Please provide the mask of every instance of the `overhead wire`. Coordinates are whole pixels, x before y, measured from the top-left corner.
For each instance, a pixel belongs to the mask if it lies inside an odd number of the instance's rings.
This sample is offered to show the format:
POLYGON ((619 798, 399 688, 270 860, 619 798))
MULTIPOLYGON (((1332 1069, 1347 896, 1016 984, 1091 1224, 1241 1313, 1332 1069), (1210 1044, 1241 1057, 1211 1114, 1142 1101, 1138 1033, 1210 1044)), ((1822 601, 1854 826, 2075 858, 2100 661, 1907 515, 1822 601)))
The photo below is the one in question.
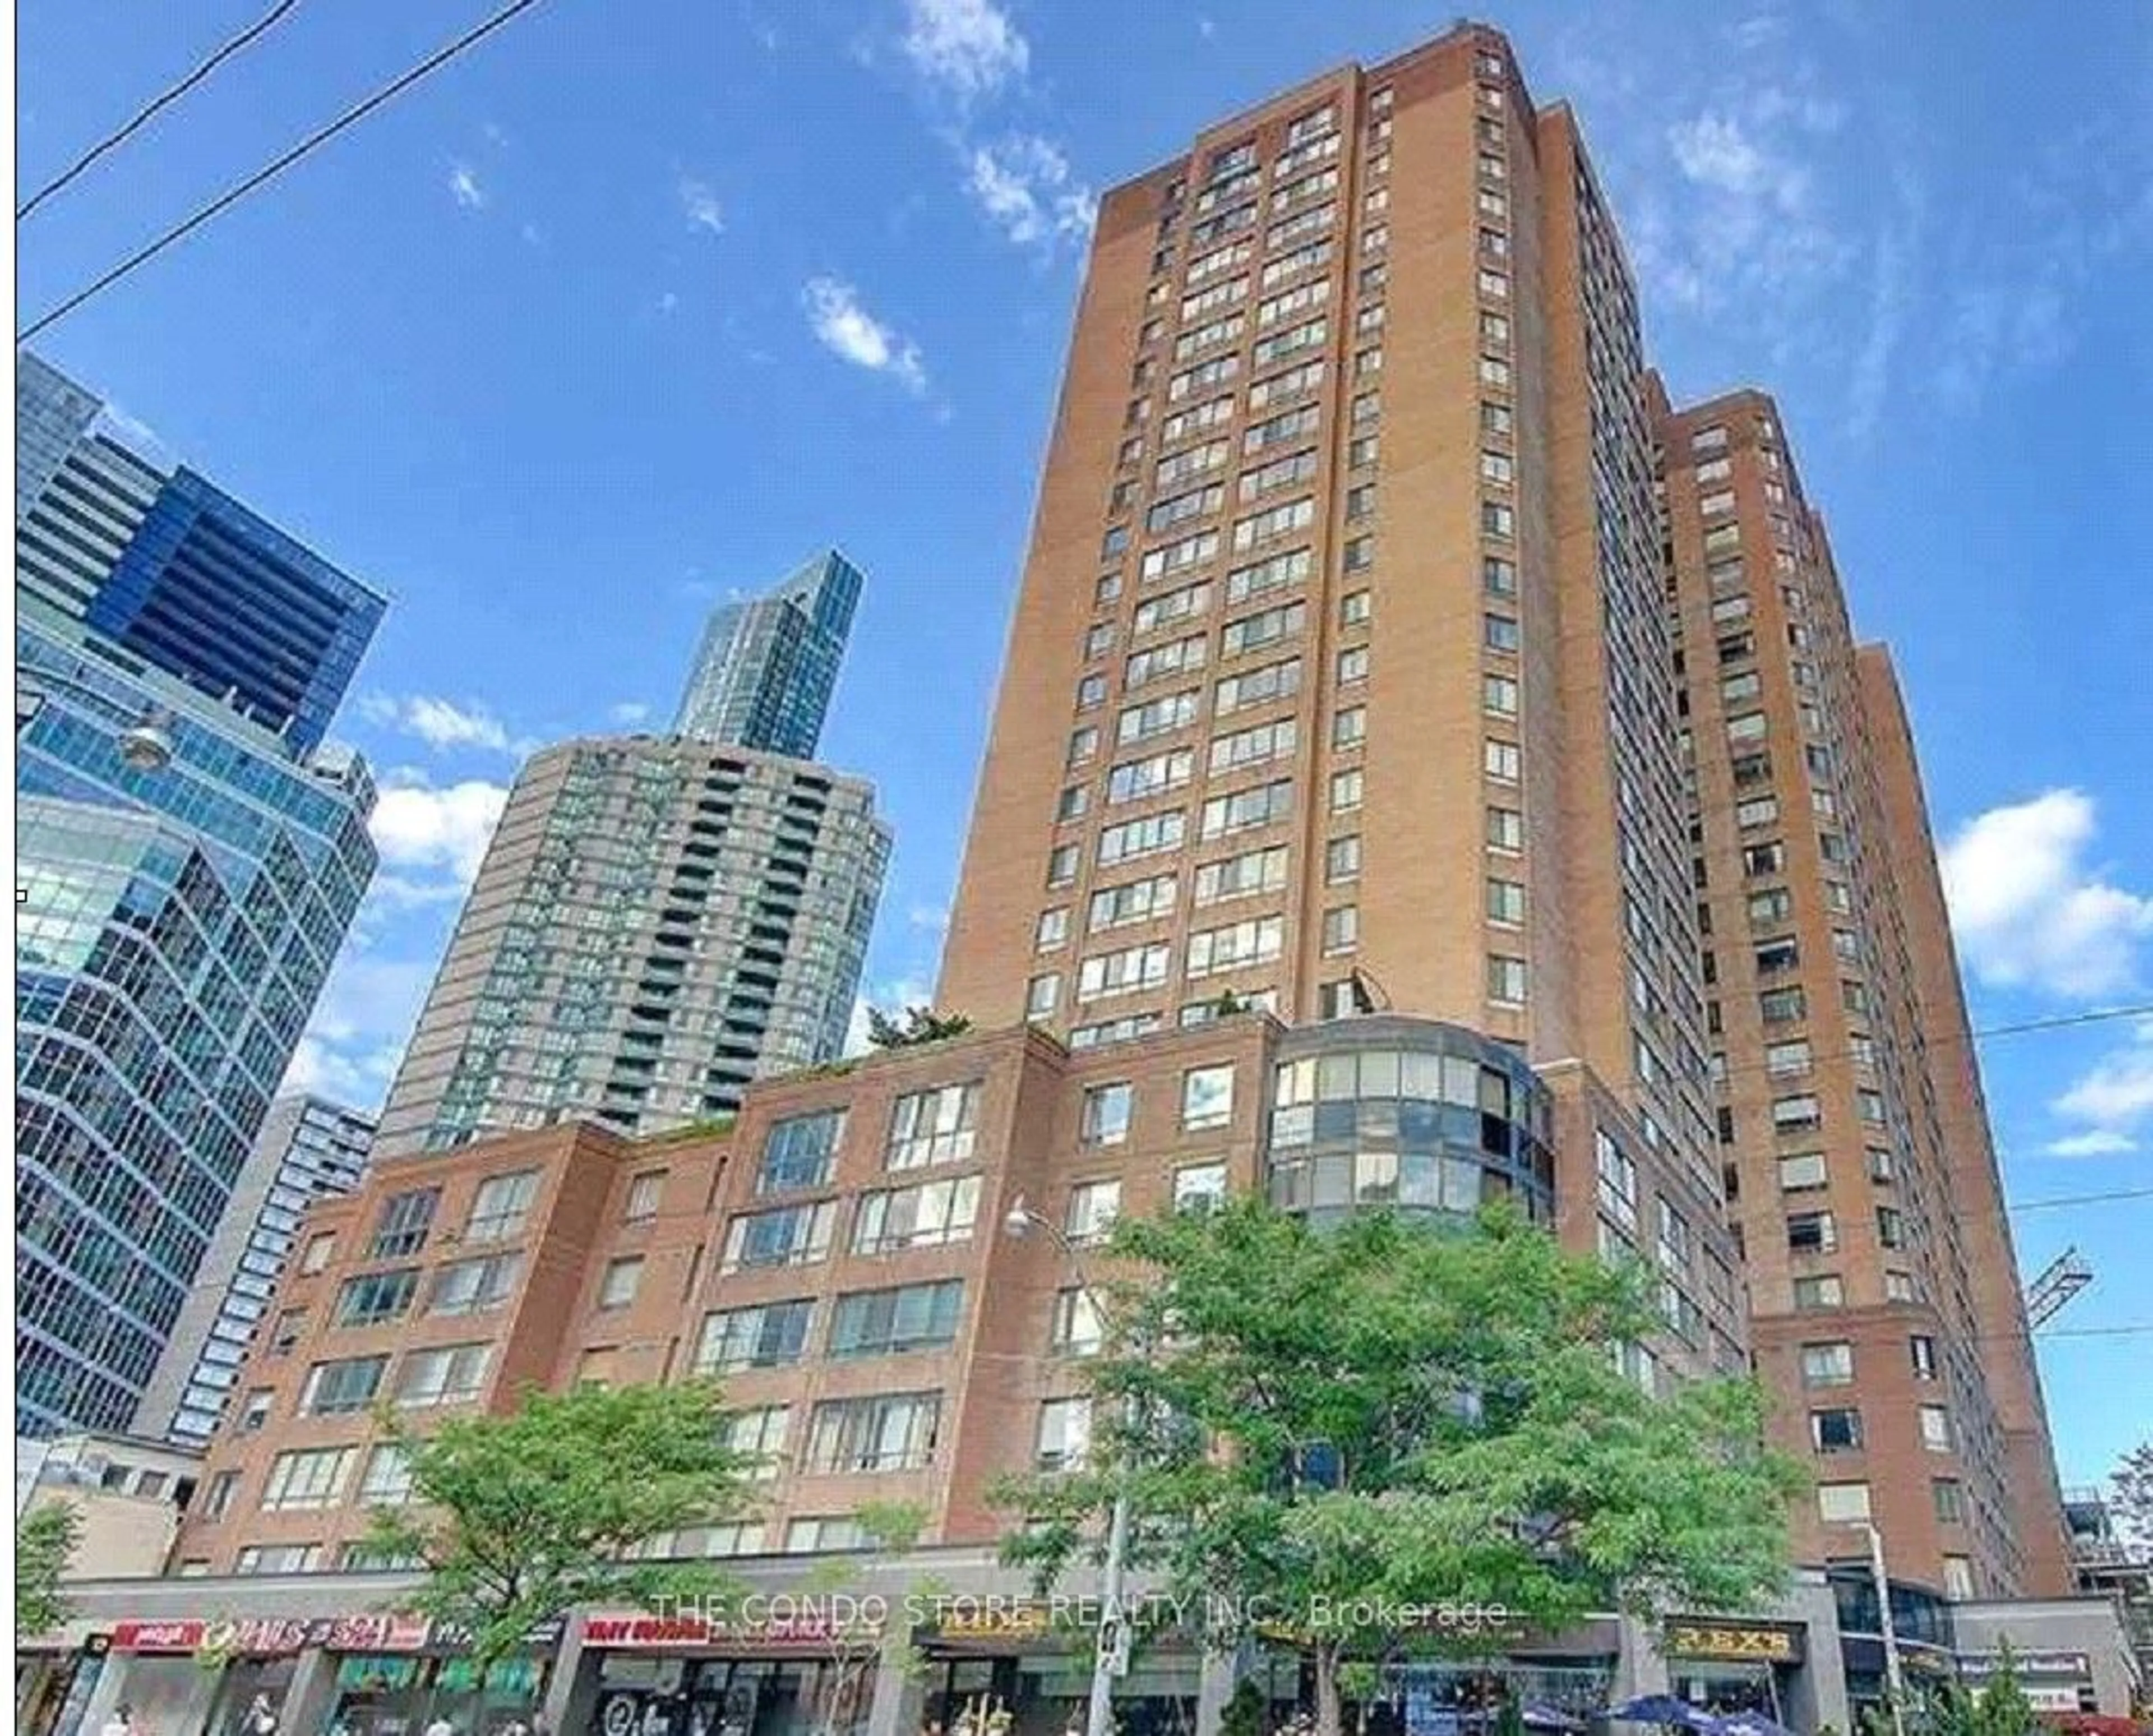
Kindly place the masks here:
POLYGON ((300 0, 277 0, 269 11, 242 32, 224 43, 178 82, 166 88, 115 130, 105 135, 15 209, 18 223, 149 123, 156 115, 203 82, 221 64, 264 34, 298 4, 300 0))
POLYGON ((138 249, 81 289, 71 293, 16 334, 18 345, 27 342, 172 247, 359 121, 538 3, 538 0, 509 0, 506 4, 265 165, 138 249))

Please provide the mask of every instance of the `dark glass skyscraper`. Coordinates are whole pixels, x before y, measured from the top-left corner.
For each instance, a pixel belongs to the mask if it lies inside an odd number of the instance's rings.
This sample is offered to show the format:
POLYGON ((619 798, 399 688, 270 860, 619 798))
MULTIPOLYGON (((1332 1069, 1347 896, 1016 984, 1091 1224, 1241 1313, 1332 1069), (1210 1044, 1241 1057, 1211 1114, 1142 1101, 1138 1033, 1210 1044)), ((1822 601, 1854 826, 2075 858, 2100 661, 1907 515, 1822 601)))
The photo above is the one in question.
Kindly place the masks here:
POLYGON ((722 605, 710 619, 674 725, 674 734, 808 759, 814 757, 863 580, 860 571, 834 549, 812 558, 766 596, 722 605))
POLYGON ((128 1429, 373 870, 371 776, 359 756, 318 740, 380 613, 382 599, 109 423, 94 396, 27 357, 18 379, 18 427, 35 451, 18 456, 17 588, 17 1388, 20 1433, 128 1429))

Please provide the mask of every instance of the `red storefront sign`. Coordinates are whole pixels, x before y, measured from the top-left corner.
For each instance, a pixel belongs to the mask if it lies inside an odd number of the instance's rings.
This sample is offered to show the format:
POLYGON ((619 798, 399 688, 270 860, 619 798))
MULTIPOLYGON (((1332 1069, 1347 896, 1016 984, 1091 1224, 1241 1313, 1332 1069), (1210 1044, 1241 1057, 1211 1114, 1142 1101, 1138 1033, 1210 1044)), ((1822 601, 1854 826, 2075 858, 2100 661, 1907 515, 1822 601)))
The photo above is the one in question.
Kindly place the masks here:
POLYGON ((116 1623, 111 1637, 111 1649, 120 1652, 154 1653, 190 1653, 197 1649, 208 1623, 201 1620, 174 1621, 127 1621, 116 1623))

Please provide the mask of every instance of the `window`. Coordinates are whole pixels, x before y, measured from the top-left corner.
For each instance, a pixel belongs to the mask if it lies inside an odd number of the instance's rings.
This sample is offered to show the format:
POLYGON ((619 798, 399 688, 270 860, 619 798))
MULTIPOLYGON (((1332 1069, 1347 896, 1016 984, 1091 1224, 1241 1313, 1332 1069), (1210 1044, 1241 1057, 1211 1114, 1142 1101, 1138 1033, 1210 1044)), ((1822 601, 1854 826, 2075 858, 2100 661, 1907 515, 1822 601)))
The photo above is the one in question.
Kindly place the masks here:
POLYGON ((339 1504, 358 1458, 357 1448, 345 1447, 282 1453, 272 1463, 258 1505, 263 1512, 316 1509, 339 1504))
POLYGON ((1078 785, 1067 787, 1061 792, 1057 802, 1056 817, 1057 823, 1066 823, 1082 817, 1088 807, 1089 791, 1087 786, 1078 785))
POLYGON ((1284 718, 1214 738, 1209 751, 1209 771, 1214 774, 1291 756, 1298 744, 1298 725, 1293 718, 1284 718))
POLYGON ((1083 1094, 1080 1137, 1085 1144, 1101 1146, 1117 1145, 1127 1141, 1132 1111, 1132 1091, 1129 1083, 1116 1082, 1090 1087, 1083 1094))
POLYGON ((1097 1353, 1103 1341, 1103 1325, 1090 1291, 1080 1286, 1061 1289, 1056 1296, 1050 1327, 1050 1347, 1056 1353, 1082 1356, 1097 1353))
POLYGON ((1509 617, 1489 613, 1484 618, 1484 641, 1488 649, 1505 654, 1515 654, 1520 649, 1521 640, 1518 621, 1509 617))
POLYGON ((1324 913, 1321 930, 1321 946, 1326 956, 1351 951, 1358 943, 1358 907, 1348 905, 1335 908, 1324 913))
POLYGON ((1510 926, 1521 925, 1525 919, 1526 889, 1524 883, 1501 878, 1491 878, 1486 883, 1486 915, 1490 921, 1510 926))
POLYGON ((1117 720, 1117 742, 1125 747, 1160 734, 1187 727, 1198 715, 1200 694, 1193 689, 1122 709, 1117 720))
POLYGON ((428 1313, 437 1317, 486 1311, 503 1306, 513 1294, 522 1264, 521 1254, 507 1253, 457 1260, 436 1270, 429 1300, 428 1313))
POLYGON ((1786 1219, 1788 1247, 1791 1253, 1803 1254, 1835 1251, 1838 1246, 1835 1219, 1829 1210, 1790 1214, 1786 1219))
POLYGON ((1224 1127, 1231 1121, 1233 1109, 1234 1068, 1229 1063, 1192 1069, 1183 1075, 1181 1121, 1183 1130, 1194 1131, 1224 1127))
POLYGON ((273 1388, 256 1388, 247 1394, 237 1418, 237 1430, 242 1433, 257 1432, 265 1425, 272 1413, 274 1394, 273 1388))
POLYGON ((1223 1160, 1183 1166, 1174 1172, 1173 1204, 1177 1211, 1209 1209, 1224 1201, 1227 1189, 1226 1166, 1223 1160))
POLYGON ((325 1269, 333 1253, 335 1238, 332 1233, 320 1233, 311 1236, 307 1241, 300 1264, 301 1273, 309 1275, 318 1274, 325 1269))
POLYGON ((1798 1074, 1807 1072, 1811 1066, 1811 1046, 1805 1038, 1767 1045, 1765 1051, 1766 1068, 1769 1074, 1778 1077, 1798 1074))
POLYGON ((230 1510, 240 1479, 240 1473, 235 1470, 224 1470, 213 1475, 206 1488, 200 1516, 208 1522, 223 1519, 230 1510))
POLYGON ((1805 993, 1799 985, 1764 990, 1759 996, 1760 1016, 1764 1024, 1772 1025, 1799 1021, 1805 1016, 1805 993))
POLYGON ((1080 1002, 1157 988, 1164 983, 1171 961, 1171 947, 1163 942, 1095 955, 1081 961, 1076 996, 1080 1002))
POLYGON ((1887 1301, 1911 1303, 1918 1299, 1912 1275, 1901 1270, 1887 1270, 1884 1275, 1885 1296, 1887 1301))
POLYGON ((867 1545, 868 1537, 858 1519, 851 1515, 829 1515, 795 1518, 788 1522, 784 1538, 783 1550, 788 1554, 833 1553, 858 1550, 867 1545))
POLYGON ((1066 1235, 1074 1242, 1099 1240, 1107 1234, 1120 1214, 1121 1184, 1117 1178, 1078 1184, 1071 1189, 1064 1227, 1066 1235))
POLYGON ((491 1360, 492 1347, 490 1343, 475 1343, 439 1347, 406 1353, 400 1366, 394 1401, 399 1408, 415 1408, 469 1402, 480 1397, 491 1360))
POLYGON ((837 1300, 832 1316, 828 1352, 832 1357, 875 1356, 944 1347, 954 1342, 962 1311, 965 1284, 954 1279, 841 1295, 837 1300))
POLYGON ((1106 799, 1110 806, 1144 799, 1186 785, 1194 772, 1194 754, 1192 749, 1180 748, 1117 764, 1109 772, 1106 799))
POLYGON ((1336 772, 1331 777, 1329 789, 1330 812, 1338 813, 1356 811, 1362 806, 1363 792, 1363 772, 1356 767, 1336 772))
POLYGON ((1484 742, 1484 771, 1489 777, 1501 781, 1514 783, 1520 780, 1522 773, 1521 751, 1516 743, 1490 738, 1484 742))
POLYGON ((980 1182, 977 1174, 920 1184, 904 1189, 873 1192, 861 1196, 854 1219, 853 1249, 856 1254, 875 1255, 914 1247, 943 1245, 970 1240, 975 1222, 980 1182))
POLYGON ((537 1193, 541 1172, 533 1169, 491 1177, 481 1182, 475 1194, 462 1240, 467 1244, 507 1240, 520 1234, 537 1193))
POLYGON ((1326 846, 1326 883, 1331 884, 1347 883, 1359 878, 1362 861, 1362 839, 1357 834, 1331 839, 1326 846))
POLYGON ((1817 1491, 1820 1518, 1826 1524, 1851 1524, 1866 1521, 1871 1516, 1870 1485, 1865 1482, 1820 1484, 1817 1491))
POLYGON ((1275 915, 1248 919, 1212 929, 1198 931, 1189 935, 1186 974, 1188 979, 1274 960, 1282 950, 1283 919, 1275 915))
POLYGON ((1091 1401, 1086 1397, 1051 1399, 1041 1405, 1036 1442, 1035 1468, 1048 1474, 1081 1468, 1088 1455, 1091 1434, 1091 1401))
POLYGON ((1887 1249, 1898 1249, 1906 1245, 1906 1239, 1903 1215, 1898 1209, 1890 1207, 1878 1207, 1875 1212, 1879 1244, 1887 1249))
POLYGON ((1524 815, 1519 811, 1492 807, 1487 810, 1487 841, 1489 848, 1509 853, 1521 853, 1524 846, 1524 815))
POLYGON ((1815 1449, 1821 1453, 1860 1451, 1864 1444, 1860 1410, 1848 1408, 1810 1412, 1811 1434, 1815 1449))
POLYGON ((1854 1362, 1852 1346, 1845 1341, 1804 1345, 1800 1352, 1802 1375, 1804 1385, 1813 1387, 1848 1384, 1854 1379, 1854 1362))
POLYGON ((401 1446, 393 1443, 375 1446, 369 1454, 361 1479, 357 1499, 364 1506, 396 1506, 406 1504, 412 1498, 413 1484, 408 1451, 401 1446))
POLYGON ((1509 676, 1489 675, 1484 676, 1484 709, 1494 715, 1514 718, 1519 714, 1519 687, 1516 680, 1509 676))
POLYGON ((399 1318, 409 1310, 416 1293, 420 1272, 416 1267, 366 1275, 346 1280, 339 1291, 333 1323, 341 1327, 371 1326, 399 1318))
POLYGON ((1971 1560, 1964 1555, 1947 1555, 1942 1558, 1944 1594, 1947 1599, 1954 1601, 1970 1601, 1976 1594, 1976 1585, 1971 1560))
POLYGON ((411 1190, 394 1195, 384 1202, 377 1219, 367 1258, 376 1260, 404 1257, 415 1254, 423 1246, 439 1202, 440 1190, 437 1187, 411 1190))
POLYGON ((1772 1107, 1772 1117, 1775 1132, 1783 1134, 1815 1131, 1822 1124, 1819 1099, 1813 1095, 1803 1094, 1775 1099, 1772 1107))
POLYGON ((781 1404, 761 1407, 736 1413, 729 1419, 723 1433, 724 1446, 752 1461, 748 1474, 757 1481, 775 1479, 781 1469, 791 1416, 790 1406, 781 1404))
POLYGON ((322 1545, 318 1542, 277 1545, 249 1545, 240 1550, 235 1562, 235 1574, 245 1576, 302 1574, 318 1571, 322 1560, 322 1545))
POLYGON ((303 1387, 299 1409, 303 1415, 337 1414, 367 1409, 378 1393, 389 1359, 384 1355, 314 1364, 303 1387))
POLYGON ((1035 950, 1044 952, 1057 949, 1066 944, 1069 934, 1069 909, 1065 906, 1051 909, 1041 913, 1035 927, 1035 950))
POLYGON ((1222 717, 1242 708, 1293 696, 1300 690, 1300 661, 1296 656, 1242 674, 1224 677, 1216 685, 1214 713, 1222 717))
POLYGON ((908 1392, 827 1401, 817 1404, 812 1415, 806 1469, 812 1473, 832 1474, 878 1473, 923 1469, 931 1462, 939 1428, 940 1399, 939 1392, 908 1392))
POLYGON ((1919 1434, 1924 1448, 1931 1452, 1948 1453, 1953 1449, 1952 1431, 1948 1409, 1942 1405, 1925 1404, 1919 1407, 1919 1434))
POLYGON ((819 1262, 827 1255, 834 1219, 835 1204, 827 1200, 735 1216, 730 1226, 720 1269, 726 1271, 819 1262))
POLYGON ((1487 962, 1488 995, 1491 1000, 1504 1004, 1522 1005, 1526 999, 1527 967, 1525 960, 1500 955, 1490 955, 1487 962))
POLYGON ((802 1298, 715 1312, 705 1316, 694 1362, 696 1375, 731 1372, 749 1367, 774 1367, 797 1362, 803 1352, 814 1308, 813 1300, 802 1298))
POLYGON ((845 1117, 842 1109, 831 1109, 774 1123, 766 1134, 756 1184, 758 1194, 822 1186, 829 1179, 833 1153, 842 1133, 845 1117))
POLYGON ((643 1255, 629 1255, 613 1259, 608 1263, 602 1279, 597 1305, 603 1311, 629 1306, 635 1299, 644 1265, 643 1255))
POLYGON ((1911 1369, 1916 1378, 1926 1382, 1934 1382, 1939 1378, 1935 1339, 1928 1335, 1913 1335, 1909 1341, 1911 1369))
POLYGON ((1825 1154, 1820 1152, 1784 1157, 1779 1160, 1779 1180, 1782 1190, 1790 1192, 1821 1189, 1829 1184, 1825 1154))
POLYGON ((1087 762, 1096 756, 1099 738, 1098 730, 1095 725, 1085 725, 1074 731, 1071 736, 1066 756, 1066 765, 1072 768, 1087 762))
POLYGON ((974 1154, 980 1087, 976 1081, 911 1093, 899 1098, 894 1106, 885 1154, 885 1167, 892 1172, 967 1160, 974 1154))
POLYGON ((1836 1275, 1821 1275, 1815 1276, 1795 1278, 1793 1287, 1794 1306, 1802 1311, 1838 1308, 1845 1305, 1843 1280, 1836 1275))
POLYGON ((1104 674, 1095 672, 1083 675, 1077 688, 1076 705, 1079 710, 1095 709, 1104 701, 1107 684, 1104 674))
POLYGON ((1117 927, 1158 919, 1172 914, 1177 901, 1177 878, 1171 873, 1102 889, 1091 896, 1087 911, 1087 931, 1096 933, 1117 927))
POLYGON ((1637 1224, 1637 1178, 1635 1163, 1606 1132, 1596 1129, 1596 1158, 1598 1198, 1601 1209, 1622 1229, 1634 1233, 1637 1224))
POLYGON ((629 1188, 624 1215, 626 1221, 631 1223, 646 1222, 656 1217, 659 1213, 666 1173, 663 1169, 639 1173, 632 1179, 629 1188))
POLYGON ((1292 781, 1287 778, 1205 801, 1200 816, 1200 837, 1206 841, 1278 823, 1291 817, 1292 781))
POLYGON ((1939 1522, 1948 1524, 1963 1523, 1966 1513, 1962 1484, 1953 1479, 1938 1479, 1932 1480, 1932 1499, 1935 1515, 1939 1522))
POLYGON ((1285 883, 1288 852, 1284 846, 1274 846, 1198 866, 1194 880, 1194 900, 1199 907, 1282 889, 1285 883))

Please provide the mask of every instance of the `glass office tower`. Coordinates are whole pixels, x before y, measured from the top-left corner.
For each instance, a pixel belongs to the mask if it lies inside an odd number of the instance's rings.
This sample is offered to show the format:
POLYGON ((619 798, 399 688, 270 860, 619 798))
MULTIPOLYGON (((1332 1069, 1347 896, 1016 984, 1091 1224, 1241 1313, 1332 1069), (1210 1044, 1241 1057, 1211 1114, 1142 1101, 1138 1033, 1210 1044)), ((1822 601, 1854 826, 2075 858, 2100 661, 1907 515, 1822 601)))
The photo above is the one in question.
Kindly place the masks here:
POLYGON ((376 863, 366 828, 375 788, 360 758, 318 741, 382 602, 186 471, 175 472, 109 423, 92 394, 25 357, 18 385, 18 425, 38 451, 18 461, 17 627, 18 1402, 20 1433, 127 1429, 376 863))

